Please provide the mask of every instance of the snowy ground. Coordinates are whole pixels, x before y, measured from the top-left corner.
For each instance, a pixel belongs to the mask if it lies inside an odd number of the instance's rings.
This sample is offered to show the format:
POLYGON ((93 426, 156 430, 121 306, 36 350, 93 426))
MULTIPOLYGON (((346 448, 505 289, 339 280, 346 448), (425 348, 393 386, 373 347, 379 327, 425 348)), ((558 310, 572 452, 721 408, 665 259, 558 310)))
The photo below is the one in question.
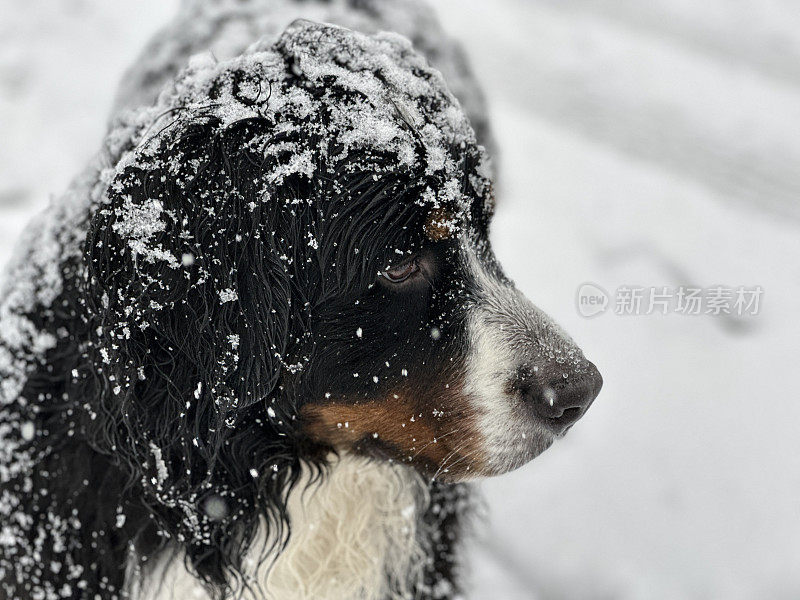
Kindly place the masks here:
MULTIPOLYGON (((493 236, 497 252, 517 284, 571 333, 605 374, 605 388, 589 415, 558 445, 522 470, 483 484, 492 521, 474 550, 475 600, 562 599, 787 599, 800 597, 800 403, 795 379, 800 328, 795 306, 800 295, 800 14, 793 0, 539 0, 438 0, 446 27, 464 40, 488 92, 502 154, 502 194, 493 236), (665 286, 762 285, 762 313, 756 318, 603 315, 585 320, 576 311, 576 289, 587 281, 611 291, 622 285, 665 286)), ((98 147, 118 77, 153 30, 174 11, 174 1, 103 2, 98 0, 0 0, 0 260, 4 263, 24 222, 70 179, 98 147)))

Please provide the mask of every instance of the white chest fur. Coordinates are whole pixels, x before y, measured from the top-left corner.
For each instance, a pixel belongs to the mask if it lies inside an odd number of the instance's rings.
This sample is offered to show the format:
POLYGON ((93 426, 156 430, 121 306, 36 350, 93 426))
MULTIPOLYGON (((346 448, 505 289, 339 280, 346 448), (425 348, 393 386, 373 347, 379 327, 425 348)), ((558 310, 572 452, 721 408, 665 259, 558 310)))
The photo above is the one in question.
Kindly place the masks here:
MULTIPOLYGON (((255 600, 263 597, 284 600, 381 600, 387 598, 407 598, 411 586, 420 579, 425 551, 419 541, 418 518, 428 501, 427 488, 411 469, 373 462, 358 457, 346 456, 337 461, 327 476, 307 488, 307 478, 296 486, 290 496, 288 504, 291 526, 291 538, 283 551, 260 562, 255 558, 268 541, 266 528, 262 525, 250 556, 245 560, 255 593, 245 588, 236 592, 235 600, 255 600)), ((183 555, 173 553, 159 560, 150 570, 143 584, 131 586, 130 593, 133 600, 206 600, 210 596, 185 567, 183 555)))

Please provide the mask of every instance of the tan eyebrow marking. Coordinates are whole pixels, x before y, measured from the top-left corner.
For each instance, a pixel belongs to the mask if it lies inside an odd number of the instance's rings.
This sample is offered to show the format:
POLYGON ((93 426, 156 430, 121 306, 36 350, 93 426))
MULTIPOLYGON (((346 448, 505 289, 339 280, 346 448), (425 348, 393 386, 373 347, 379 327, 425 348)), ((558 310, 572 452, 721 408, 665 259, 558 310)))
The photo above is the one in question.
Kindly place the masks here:
POLYGON ((458 224, 452 212, 444 208, 434 208, 428 215, 425 226, 425 233, 428 239, 432 241, 440 241, 450 238, 457 230, 458 224))

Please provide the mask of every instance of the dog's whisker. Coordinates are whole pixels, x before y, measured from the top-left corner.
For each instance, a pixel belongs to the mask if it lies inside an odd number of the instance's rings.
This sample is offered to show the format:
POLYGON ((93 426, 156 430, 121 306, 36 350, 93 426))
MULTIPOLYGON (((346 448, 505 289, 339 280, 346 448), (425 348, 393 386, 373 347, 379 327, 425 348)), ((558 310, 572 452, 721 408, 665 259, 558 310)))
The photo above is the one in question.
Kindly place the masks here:
POLYGON ((421 447, 413 454, 413 458, 416 458, 423 451, 432 445, 438 443, 443 439, 451 435, 458 433, 462 431, 461 429, 455 429, 445 434, 436 436, 429 442, 428 442, 421 447))
POLYGON ((457 456, 466 446, 473 441, 470 439, 465 439, 462 443, 458 445, 449 453, 445 457, 440 463, 439 467, 431 478, 433 480, 435 480, 441 472, 442 473, 448 466, 448 461, 455 456, 457 456))

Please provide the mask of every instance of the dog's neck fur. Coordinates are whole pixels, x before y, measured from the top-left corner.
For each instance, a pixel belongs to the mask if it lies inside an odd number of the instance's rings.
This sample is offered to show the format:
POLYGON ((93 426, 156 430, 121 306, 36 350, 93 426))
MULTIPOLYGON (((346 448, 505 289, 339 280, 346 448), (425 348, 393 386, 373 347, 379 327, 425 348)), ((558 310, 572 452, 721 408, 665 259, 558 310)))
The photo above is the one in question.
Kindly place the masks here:
MULTIPOLYGON (((308 472, 290 494, 288 505, 291 527, 291 536, 285 548, 264 560, 257 559, 260 553, 271 541, 264 525, 260 528, 250 556, 245 559, 245 571, 252 579, 233 595, 238 600, 255 600, 264 597, 285 600, 380 600, 408 598, 422 581, 426 553, 421 517, 429 502, 427 487, 419 475, 409 468, 371 461, 353 456, 344 456, 335 462, 329 473, 310 485, 308 472)), ((128 591, 132 600, 203 600, 210 597, 199 581, 185 568, 184 554, 166 551, 146 572, 142 583, 132 582, 128 591)))

